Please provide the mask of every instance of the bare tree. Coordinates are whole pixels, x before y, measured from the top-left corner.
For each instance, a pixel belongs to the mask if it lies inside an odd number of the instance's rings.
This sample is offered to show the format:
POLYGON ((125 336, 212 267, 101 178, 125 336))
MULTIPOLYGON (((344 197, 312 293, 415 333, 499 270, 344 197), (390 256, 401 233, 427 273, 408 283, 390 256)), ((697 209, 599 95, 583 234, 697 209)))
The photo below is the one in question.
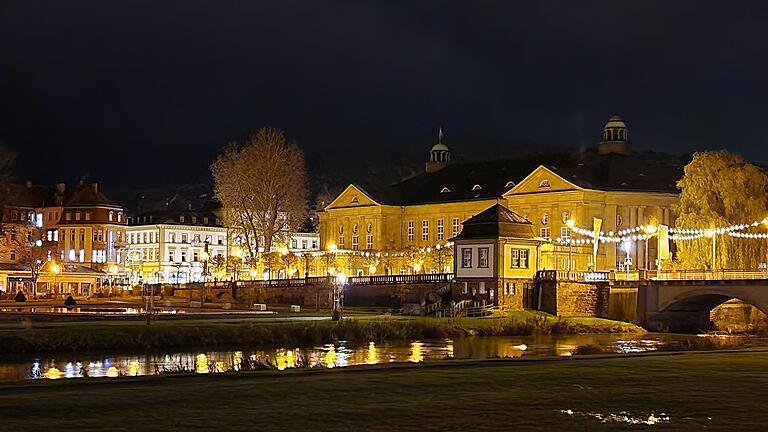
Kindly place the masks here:
POLYGON ((287 242, 287 235, 301 224, 306 213, 307 199, 307 178, 303 152, 296 144, 287 142, 284 133, 278 129, 267 127, 259 130, 242 145, 238 143, 229 144, 211 166, 216 196, 224 207, 226 223, 236 232, 248 261, 255 261, 260 250, 269 252, 273 245, 287 242))
POLYGON ((34 293, 38 280, 42 274, 49 270, 53 260, 57 255, 57 242, 46 242, 44 238, 44 230, 27 224, 6 225, 8 243, 7 247, 11 250, 15 252, 17 262, 28 268, 31 273, 32 286, 34 293))

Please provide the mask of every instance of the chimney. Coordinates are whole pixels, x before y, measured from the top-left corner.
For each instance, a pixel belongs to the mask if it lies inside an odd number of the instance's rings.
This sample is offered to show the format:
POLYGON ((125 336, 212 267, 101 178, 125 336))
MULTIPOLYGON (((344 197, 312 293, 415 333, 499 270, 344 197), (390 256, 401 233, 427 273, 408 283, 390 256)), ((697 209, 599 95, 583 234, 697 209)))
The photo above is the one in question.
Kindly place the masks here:
POLYGON ((91 189, 94 193, 98 193, 98 183, 94 182, 90 184, 91 188, 91 189))

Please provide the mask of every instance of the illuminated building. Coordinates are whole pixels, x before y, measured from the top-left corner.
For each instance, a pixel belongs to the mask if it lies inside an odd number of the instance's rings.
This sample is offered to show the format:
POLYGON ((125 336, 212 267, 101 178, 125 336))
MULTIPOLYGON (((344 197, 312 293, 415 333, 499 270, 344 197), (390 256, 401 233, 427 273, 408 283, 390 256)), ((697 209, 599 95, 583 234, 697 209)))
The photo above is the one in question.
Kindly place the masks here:
MULTIPOLYGON (((321 249, 328 250, 332 245, 343 250, 373 251, 382 250, 397 251, 412 248, 433 248, 460 234, 462 222, 498 203, 531 221, 534 233, 552 243, 551 253, 542 258, 541 267, 576 270, 622 268, 626 254, 615 244, 601 246, 594 264, 590 247, 566 244, 573 234, 567 224, 570 219, 579 227, 592 227, 594 218, 600 218, 604 232, 645 224, 675 224, 671 209, 678 199, 677 181, 681 177, 684 161, 661 153, 632 151, 625 122, 615 115, 604 126, 601 140, 596 147, 566 152, 521 157, 513 159, 467 163, 452 163, 449 148, 440 140, 430 151, 424 172, 388 187, 368 187, 352 183, 320 213, 321 249)), ((630 246, 631 268, 655 268, 656 241, 634 241, 630 246)))
POLYGON ((148 282, 182 283, 202 281, 216 272, 218 266, 223 266, 228 255, 227 242, 227 231, 219 217, 209 211, 184 210, 146 213, 129 218, 129 225, 127 229, 128 253, 128 264, 132 283, 148 282))
POLYGON ((16 242, 4 242, 0 256, 0 283, 5 288, 36 294, 52 293, 82 295, 91 294, 107 280, 107 268, 114 268, 113 279, 123 275, 125 236, 125 220, 122 206, 109 199, 100 191, 97 183, 82 183, 72 191, 67 190, 65 184, 60 183, 53 187, 37 185, 28 182, 24 185, 9 185, 10 194, 4 210, 4 220, 8 225, 7 235, 17 236, 16 242), (22 262, 20 248, 24 248, 27 257, 33 254, 34 247, 49 253, 36 259, 48 262, 43 268, 36 286, 32 287, 32 278, 29 263, 22 262), (57 261, 59 274, 50 270, 57 261), (30 240, 25 244, 18 241, 24 237, 30 240))

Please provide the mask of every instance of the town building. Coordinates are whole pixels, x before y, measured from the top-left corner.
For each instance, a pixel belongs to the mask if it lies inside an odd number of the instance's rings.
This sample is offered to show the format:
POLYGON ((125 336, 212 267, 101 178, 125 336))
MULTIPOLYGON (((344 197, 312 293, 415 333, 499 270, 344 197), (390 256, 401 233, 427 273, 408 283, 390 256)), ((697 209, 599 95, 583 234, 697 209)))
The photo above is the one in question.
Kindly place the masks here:
POLYGON ((60 183, 53 187, 28 183, 24 185, 7 185, 7 194, 3 210, 3 240, 0 246, 0 290, 10 293, 22 291, 29 295, 58 295, 62 294, 89 295, 98 292, 106 284, 122 283, 124 272, 125 221, 123 208, 100 191, 97 183, 81 183, 73 191, 68 191, 65 184, 60 183))
POLYGON ((218 216, 207 210, 196 211, 190 210, 152 212, 130 217, 127 230, 129 278, 132 284, 149 283, 168 283, 179 284, 224 278, 227 257, 229 256, 227 230, 218 216))
POLYGON ((471 300, 477 304, 500 305, 517 310, 525 308, 534 309, 537 305, 534 296, 534 279, 541 262, 541 246, 545 241, 534 233, 533 222, 499 204, 495 204, 464 222, 461 232, 454 240, 454 254, 455 282, 452 286, 452 300, 471 300))
MULTIPOLYGON (((627 126, 619 116, 613 116, 604 126, 598 146, 559 153, 539 154, 512 159, 453 164, 448 146, 441 140, 431 148, 424 172, 387 187, 369 187, 352 183, 319 213, 322 250, 391 251, 434 249, 460 234, 463 222, 498 203, 531 221, 535 234, 546 240, 541 268, 575 270, 612 270, 621 268, 630 261, 632 268, 656 268, 656 239, 632 241, 629 245, 606 244, 599 247, 596 262, 590 245, 577 245, 570 242, 573 233, 568 221, 576 227, 592 229, 594 217, 600 219, 605 232, 646 224, 674 224, 672 207, 678 200, 677 182, 682 175, 683 160, 662 153, 634 151, 630 144, 627 126)), ((403 260, 393 272, 442 271, 418 266, 403 260)))

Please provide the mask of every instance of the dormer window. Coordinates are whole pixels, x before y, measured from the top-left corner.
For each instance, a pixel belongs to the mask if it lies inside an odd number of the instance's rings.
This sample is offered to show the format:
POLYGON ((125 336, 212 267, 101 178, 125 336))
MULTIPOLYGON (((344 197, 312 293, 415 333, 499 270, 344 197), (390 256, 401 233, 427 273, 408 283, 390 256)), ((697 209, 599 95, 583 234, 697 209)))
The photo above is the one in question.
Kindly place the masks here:
POLYGON ((353 199, 352 197, 351 203, 355 204, 360 202, 359 201, 359 200, 358 196, 353 196, 353 199))
POLYGON ((547 179, 543 179, 539 184, 539 188, 550 188, 551 186, 551 184, 549 180, 547 179))
POLYGON ((184 223, 185 221, 185 217, 182 215, 179 216, 179 221, 180 223, 184 223))
POLYGON ((505 184, 505 188, 511 188, 515 186, 516 185, 515 182, 510 180, 505 184))
POLYGON ((447 187, 443 187, 440 192, 441 194, 444 193, 449 193, 452 191, 447 187))
POLYGON ((482 190, 482 187, 478 184, 477 184, 472 187, 472 191, 478 191, 482 190))

